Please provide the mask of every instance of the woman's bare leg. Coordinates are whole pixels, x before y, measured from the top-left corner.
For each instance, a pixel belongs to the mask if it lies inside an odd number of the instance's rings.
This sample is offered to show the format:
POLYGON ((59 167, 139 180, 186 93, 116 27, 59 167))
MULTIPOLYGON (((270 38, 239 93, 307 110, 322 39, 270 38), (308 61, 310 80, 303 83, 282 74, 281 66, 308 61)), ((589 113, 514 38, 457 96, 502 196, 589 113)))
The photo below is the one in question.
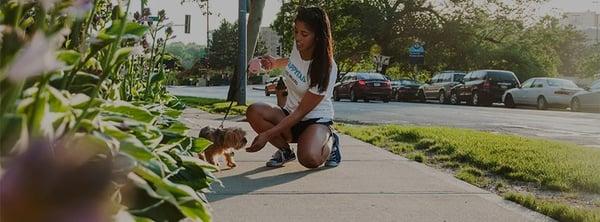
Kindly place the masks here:
MULTIPOLYGON (((261 133, 268 130, 272 128, 282 120, 286 116, 284 112, 279 107, 266 103, 254 103, 248 107, 246 114, 247 120, 256 133, 261 133)), ((280 135, 273 137, 269 142, 274 146, 281 150, 286 150, 290 149, 289 143, 292 137, 290 129, 280 135)))
POLYGON ((317 168, 325 162, 329 156, 333 145, 333 140, 329 138, 331 138, 331 130, 328 126, 320 124, 312 124, 305 129, 300 136, 298 142, 298 159, 300 163, 304 166, 308 168, 317 168))

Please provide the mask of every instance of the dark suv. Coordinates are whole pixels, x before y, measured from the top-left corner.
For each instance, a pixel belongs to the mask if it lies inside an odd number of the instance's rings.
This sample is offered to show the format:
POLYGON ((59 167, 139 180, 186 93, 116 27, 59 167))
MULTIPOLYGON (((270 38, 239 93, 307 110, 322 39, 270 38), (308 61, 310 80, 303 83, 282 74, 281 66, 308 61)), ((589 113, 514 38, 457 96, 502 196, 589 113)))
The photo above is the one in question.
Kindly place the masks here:
POLYGON ((379 73, 356 73, 352 72, 345 75, 341 78, 339 82, 335 84, 333 95, 335 101, 338 101, 343 98, 348 98, 355 103, 359 98, 367 102, 371 99, 381 100, 386 103, 390 101, 392 93, 391 81, 386 77, 379 73))
POLYGON ((440 103, 444 104, 449 102, 450 92, 451 88, 459 84, 462 80, 466 73, 454 71, 446 71, 441 73, 434 75, 434 77, 424 85, 421 86, 417 94, 418 97, 421 102, 425 102, 430 99, 434 99, 439 101, 440 103))
POLYGON ((518 79, 514 73, 510 71, 496 70, 479 70, 468 73, 464 78, 463 83, 452 88, 450 100, 451 104, 459 104, 463 101, 466 101, 470 105, 484 105, 489 106, 496 102, 502 102, 502 95, 509 89, 519 87, 520 83, 518 79))

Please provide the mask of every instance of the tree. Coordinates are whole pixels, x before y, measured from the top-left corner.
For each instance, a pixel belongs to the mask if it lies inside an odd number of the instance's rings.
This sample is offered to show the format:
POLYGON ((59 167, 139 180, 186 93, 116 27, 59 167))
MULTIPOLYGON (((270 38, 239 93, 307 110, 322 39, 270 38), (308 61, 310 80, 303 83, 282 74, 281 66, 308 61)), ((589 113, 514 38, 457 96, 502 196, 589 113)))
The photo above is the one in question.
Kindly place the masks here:
POLYGON ((200 45, 193 43, 189 43, 185 44, 181 42, 177 42, 166 45, 166 51, 181 60, 182 66, 186 69, 190 69, 194 64, 198 60, 204 57, 206 53, 206 46, 200 45))

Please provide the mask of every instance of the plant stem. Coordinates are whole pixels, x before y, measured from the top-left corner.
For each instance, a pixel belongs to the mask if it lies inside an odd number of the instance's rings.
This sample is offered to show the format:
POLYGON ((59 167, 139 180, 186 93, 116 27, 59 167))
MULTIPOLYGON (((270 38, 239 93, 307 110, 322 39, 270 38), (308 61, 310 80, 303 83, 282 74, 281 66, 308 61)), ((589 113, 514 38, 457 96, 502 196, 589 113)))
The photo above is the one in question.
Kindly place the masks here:
POLYGON ((104 73, 94 89, 91 96, 89 101, 86 104, 81 115, 77 117, 74 127, 70 130, 70 134, 76 131, 80 125, 82 120, 88 113, 90 107, 94 100, 98 95, 99 89, 106 78, 111 75, 111 70, 109 66, 113 56, 116 47, 120 46, 122 37, 124 35, 126 24, 127 15, 129 11, 131 1, 127 1, 127 6, 125 16, 121 18, 123 23, 119 31, 119 35, 117 36, 117 40, 113 44, 109 50, 104 62, 103 71, 109 73, 104 73))

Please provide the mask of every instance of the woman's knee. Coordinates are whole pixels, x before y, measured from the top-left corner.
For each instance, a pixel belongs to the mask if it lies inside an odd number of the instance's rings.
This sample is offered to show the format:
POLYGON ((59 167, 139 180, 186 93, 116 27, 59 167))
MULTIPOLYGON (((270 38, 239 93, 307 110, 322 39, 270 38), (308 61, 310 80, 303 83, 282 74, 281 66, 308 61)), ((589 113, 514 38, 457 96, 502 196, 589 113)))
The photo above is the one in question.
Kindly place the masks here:
POLYGON ((298 158, 300 164, 307 168, 311 168, 310 169, 319 167, 321 165, 324 163, 321 156, 317 155, 299 155, 298 158))
POLYGON ((269 106, 268 105, 264 103, 258 102, 259 103, 254 103, 249 106, 246 111, 246 116, 248 119, 251 118, 255 117, 260 116, 261 113, 264 113, 265 109, 269 106))

